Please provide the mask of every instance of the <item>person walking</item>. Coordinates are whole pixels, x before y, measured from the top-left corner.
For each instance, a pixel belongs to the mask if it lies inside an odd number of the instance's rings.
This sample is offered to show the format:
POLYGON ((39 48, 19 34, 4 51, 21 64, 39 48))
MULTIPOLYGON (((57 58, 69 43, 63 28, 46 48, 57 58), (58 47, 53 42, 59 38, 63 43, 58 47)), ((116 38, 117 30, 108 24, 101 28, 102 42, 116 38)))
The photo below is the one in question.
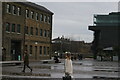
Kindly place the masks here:
POLYGON ((71 57, 72 56, 68 53, 69 54, 66 54, 65 64, 64 69, 65 67, 65 77, 63 77, 63 80, 72 80, 73 75, 72 77, 73 71, 73 67, 71 57))
POLYGON ((29 56, 27 52, 27 50, 25 50, 24 53, 23 57, 24 63, 24 67, 22 71, 23 72, 25 72, 26 65, 30 70, 32 73, 32 68, 30 68, 29 63, 29 56))

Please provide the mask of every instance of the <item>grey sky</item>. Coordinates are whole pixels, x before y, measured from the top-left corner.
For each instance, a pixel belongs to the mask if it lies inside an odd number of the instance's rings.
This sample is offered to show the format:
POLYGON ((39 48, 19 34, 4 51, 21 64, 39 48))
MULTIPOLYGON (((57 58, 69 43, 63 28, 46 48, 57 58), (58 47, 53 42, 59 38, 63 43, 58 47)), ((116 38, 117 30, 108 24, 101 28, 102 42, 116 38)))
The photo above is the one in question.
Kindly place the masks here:
POLYGON ((107 14, 111 12, 118 11, 118 3, 116 2, 34 2, 41 5, 47 8, 53 12, 54 13, 53 20, 53 33, 52 38, 53 38, 61 37, 63 35, 68 38, 71 38, 75 40, 84 40, 86 42, 91 42, 93 39, 93 32, 89 30, 88 31, 88 26, 93 24, 93 15, 96 14, 107 14))

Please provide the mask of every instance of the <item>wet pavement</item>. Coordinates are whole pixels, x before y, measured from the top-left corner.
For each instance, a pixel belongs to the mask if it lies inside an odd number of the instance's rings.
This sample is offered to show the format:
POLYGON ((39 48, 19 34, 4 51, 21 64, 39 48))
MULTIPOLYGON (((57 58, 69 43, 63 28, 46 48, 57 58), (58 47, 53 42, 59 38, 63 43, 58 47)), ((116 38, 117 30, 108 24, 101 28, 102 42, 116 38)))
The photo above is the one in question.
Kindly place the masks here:
MULTIPOLYGON (((17 66, 13 65, 7 65, 9 66, 5 65, 5 67, 3 64, 3 68, 2 71, 3 69, 2 75, 5 79, 6 77, 23 78, 32 78, 30 79, 34 78, 38 79, 43 78, 51 78, 52 80, 54 79, 58 80, 56 79, 62 79, 62 78, 64 75, 64 60, 61 60, 62 63, 49 63, 43 64, 41 61, 37 62, 31 62, 30 65, 33 69, 33 70, 32 74, 28 68, 26 68, 26 73, 21 72, 23 68, 23 64, 17 66)), ((95 61, 91 59, 87 59, 83 60, 79 61, 80 60, 73 61, 73 78, 75 78, 79 80, 80 78, 84 79, 89 78, 89 79, 96 78, 113 78, 113 80, 117 78, 120 78, 119 75, 120 72, 119 71, 120 69, 118 65, 118 62, 112 62, 106 61, 102 62, 98 61, 95 61)))

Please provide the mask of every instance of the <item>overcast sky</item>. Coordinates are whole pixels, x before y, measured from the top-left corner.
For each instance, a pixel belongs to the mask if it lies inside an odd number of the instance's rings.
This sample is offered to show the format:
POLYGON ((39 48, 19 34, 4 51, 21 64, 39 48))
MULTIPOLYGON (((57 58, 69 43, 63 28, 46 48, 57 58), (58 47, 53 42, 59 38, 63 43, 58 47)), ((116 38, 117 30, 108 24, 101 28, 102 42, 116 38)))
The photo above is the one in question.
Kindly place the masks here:
MULTIPOLYGON (((53 33, 52 38, 62 37, 61 36, 63 35, 68 38, 70 38, 74 40, 84 40, 86 42, 92 42, 93 40, 93 32, 89 30, 88 31, 88 26, 91 25, 93 25, 93 15, 96 14, 107 14, 111 12, 117 12, 118 10, 118 3, 116 2, 36 2, 38 1, 34 2, 45 7, 54 13, 53 18, 53 33)), ((32 1, 33 2, 36 0, 32 1)), ((32 0, 28 0, 30 1, 32 0)))

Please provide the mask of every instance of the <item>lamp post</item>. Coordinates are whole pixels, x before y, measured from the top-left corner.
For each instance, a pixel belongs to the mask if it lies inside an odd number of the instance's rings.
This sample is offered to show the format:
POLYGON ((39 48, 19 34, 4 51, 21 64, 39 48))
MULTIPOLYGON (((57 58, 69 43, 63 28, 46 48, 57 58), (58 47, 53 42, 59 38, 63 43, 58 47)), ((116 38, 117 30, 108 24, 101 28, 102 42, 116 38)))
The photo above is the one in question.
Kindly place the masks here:
POLYGON ((36 46, 38 43, 39 42, 35 42, 36 46))
POLYGON ((35 42, 35 46, 36 44, 35 49, 35 58, 37 61, 37 46, 38 42, 35 42))

